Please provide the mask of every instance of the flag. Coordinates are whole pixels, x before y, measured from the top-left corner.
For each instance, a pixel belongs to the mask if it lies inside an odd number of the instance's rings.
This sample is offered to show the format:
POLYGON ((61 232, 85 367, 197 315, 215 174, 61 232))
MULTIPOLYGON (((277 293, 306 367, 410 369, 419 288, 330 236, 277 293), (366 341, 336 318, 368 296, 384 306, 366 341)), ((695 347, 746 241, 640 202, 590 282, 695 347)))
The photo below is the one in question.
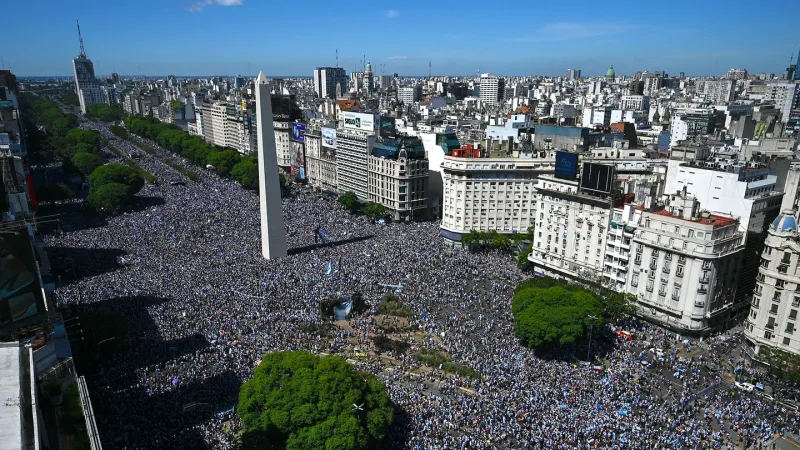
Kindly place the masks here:
POLYGON ((327 266, 326 273, 329 276, 331 276, 333 272, 332 262, 329 262, 327 266))

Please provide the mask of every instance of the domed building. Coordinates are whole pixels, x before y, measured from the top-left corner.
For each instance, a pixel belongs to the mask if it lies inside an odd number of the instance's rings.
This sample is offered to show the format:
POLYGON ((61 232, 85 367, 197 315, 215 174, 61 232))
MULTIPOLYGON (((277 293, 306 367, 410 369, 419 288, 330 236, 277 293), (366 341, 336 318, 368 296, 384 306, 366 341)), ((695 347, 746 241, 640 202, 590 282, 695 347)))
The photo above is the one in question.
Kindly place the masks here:
POLYGON ((608 70, 605 77, 607 82, 610 83, 614 82, 616 78, 616 74, 612 64, 608 70))
POLYGON ((800 356, 800 333, 797 329, 798 314, 800 315, 800 247, 800 237, 797 213, 790 209, 786 209, 770 224, 764 246, 749 315, 745 325, 745 352, 749 358, 758 362, 769 364, 771 350, 776 349, 800 356))

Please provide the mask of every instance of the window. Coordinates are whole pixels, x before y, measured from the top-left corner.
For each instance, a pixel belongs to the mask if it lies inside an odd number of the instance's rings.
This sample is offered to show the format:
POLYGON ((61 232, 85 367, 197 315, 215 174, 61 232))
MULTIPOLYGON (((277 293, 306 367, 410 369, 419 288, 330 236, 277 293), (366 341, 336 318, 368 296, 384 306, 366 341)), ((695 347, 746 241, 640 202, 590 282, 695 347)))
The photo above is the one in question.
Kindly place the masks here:
POLYGON ((674 287, 673 290, 672 296, 673 300, 679 300, 680 296, 680 287, 674 287))
POLYGON ((760 266, 760 267, 765 268, 765 269, 769 267, 769 261, 766 259, 762 259, 760 266))
POLYGON ((770 317, 767 324, 766 323, 766 328, 770 330, 773 330, 775 326, 775 319, 774 317, 770 317))
POLYGON ((635 258, 634 262, 636 265, 640 265, 641 263, 641 254, 637 254, 635 258))
POLYGON ((792 322, 789 323, 788 322, 785 331, 785 333, 789 334, 793 334, 794 328, 794 323, 790 323, 792 322))
POLYGON ((781 263, 784 264, 790 264, 791 260, 791 252, 784 252, 783 259, 782 257, 781 263))
POLYGON ((774 302, 771 306, 770 313, 772 314, 776 314, 778 313, 779 305, 775 303, 774 302))
POLYGON ((638 244, 636 250, 637 253, 642 253, 643 251, 643 244, 638 244))
POLYGON ((649 292, 653 292, 654 285, 654 281, 650 280, 649 279, 646 286, 646 290, 649 292))
POLYGON ((693 238, 694 236, 694 230, 690 229, 688 232, 688 236, 689 238, 693 238))
POLYGON ((656 269, 657 265, 657 258, 653 257, 652 259, 651 257, 650 268, 652 269, 656 269))
POLYGON ((639 278, 638 274, 634 274, 632 275, 631 284, 633 287, 637 287, 638 285, 638 278, 639 278))
POLYGON ((678 265, 676 270, 676 274, 678 277, 682 277, 684 273, 684 266, 680 265, 678 265))
POLYGON ((765 330, 764 337, 766 339, 771 339, 772 337, 772 332, 768 330, 766 332, 765 330))
POLYGON ((775 288, 778 289, 784 289, 785 285, 785 281, 783 280, 776 280, 775 288))
POLYGON ((686 262, 686 257, 682 255, 680 255, 678 260, 680 264, 685 264, 686 262))
POLYGON ((789 346, 791 342, 790 338, 786 337, 784 337, 783 341, 783 345, 788 346, 789 346))
POLYGON ((666 252, 665 255, 665 260, 668 261, 672 261, 672 253, 666 252))
POLYGON ((798 312, 799 311, 792 309, 794 310, 791 310, 788 318, 791 320, 795 320, 797 318, 798 312))
POLYGON ((708 260, 704 261, 703 260, 702 268, 705 269, 710 269, 711 267, 711 261, 706 261, 708 260))
POLYGON ((674 231, 675 229, 675 234, 680 234, 680 228, 679 226, 675 226, 674 231))

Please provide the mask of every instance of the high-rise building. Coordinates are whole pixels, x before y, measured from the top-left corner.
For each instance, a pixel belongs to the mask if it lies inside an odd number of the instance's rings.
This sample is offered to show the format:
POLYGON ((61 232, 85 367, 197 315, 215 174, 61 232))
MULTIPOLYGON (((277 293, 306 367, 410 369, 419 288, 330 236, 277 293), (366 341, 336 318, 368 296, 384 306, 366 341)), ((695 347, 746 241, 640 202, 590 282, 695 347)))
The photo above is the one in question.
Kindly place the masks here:
POLYGON ((728 74, 729 79, 723 80, 708 80, 704 82, 704 92, 702 93, 705 97, 706 101, 711 104, 720 104, 732 102, 735 98, 736 88, 736 80, 746 78, 746 70, 742 69, 745 73, 744 78, 735 78, 739 76, 738 74, 730 75, 736 69, 732 69, 728 74))
POLYGON ((479 93, 481 102, 486 105, 490 105, 497 104, 504 99, 505 87, 505 81, 503 78, 487 73, 480 75, 480 89, 479 93))
POLYGON ((86 114, 86 106, 90 104, 103 103, 103 96, 99 84, 96 79, 92 61, 86 55, 79 25, 78 23, 78 32, 80 44, 80 54, 73 61, 74 76, 76 85, 76 92, 79 98, 81 112, 86 114))
POLYGON ((427 198, 428 162, 424 146, 420 138, 407 136, 398 136, 394 138, 382 138, 377 140, 368 159, 369 200, 384 205, 394 220, 412 220, 416 218, 425 218, 427 214, 427 198))
POLYGON ((398 100, 407 105, 412 105, 416 102, 420 100, 421 94, 421 86, 408 86, 398 88, 397 95, 398 100))
POLYGON ((782 83, 771 83, 767 85, 764 96, 764 100, 774 102, 776 109, 780 110, 781 114, 781 121, 785 123, 788 121, 792 109, 800 108, 800 83, 796 82, 786 82, 782 83))
POLYGON ((581 78, 581 70, 579 69, 567 69, 566 74, 566 79, 569 80, 575 80, 581 78))
POLYGON ((745 69, 730 69, 727 74, 726 77, 731 80, 743 80, 747 79, 748 75, 748 71, 745 69))
POLYGON ((344 68, 324 67, 314 69, 314 87, 316 95, 321 98, 337 99, 337 86, 339 86, 339 92, 344 93, 348 91, 348 79, 344 68))

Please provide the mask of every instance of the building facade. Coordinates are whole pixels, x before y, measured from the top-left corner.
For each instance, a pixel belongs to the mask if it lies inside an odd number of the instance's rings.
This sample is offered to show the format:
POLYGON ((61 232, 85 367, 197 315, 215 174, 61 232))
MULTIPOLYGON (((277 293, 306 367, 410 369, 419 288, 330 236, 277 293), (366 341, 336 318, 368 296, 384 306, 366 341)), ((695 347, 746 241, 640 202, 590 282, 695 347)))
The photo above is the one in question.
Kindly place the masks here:
POLYGON ((308 128, 305 133, 306 161, 308 182, 311 186, 325 191, 336 192, 337 188, 336 141, 335 135, 336 130, 332 128, 308 128), (322 133, 328 139, 323 139, 322 133))
POLYGON ((533 223, 533 216, 535 209, 535 186, 537 173, 534 169, 534 162, 530 159, 506 158, 478 158, 479 154, 467 154, 462 157, 456 153, 444 156, 440 169, 442 177, 442 208, 441 233, 446 239, 459 243, 463 235, 473 231, 494 231, 507 234, 516 232, 525 233, 533 223))
POLYGON ((558 179, 550 175, 541 175, 536 187, 535 229, 532 249, 528 258, 534 266, 534 272, 538 274, 574 280, 599 280, 603 271, 607 236, 607 231, 610 225, 612 204, 610 196, 587 195, 580 190, 578 181, 558 179))
POLYGON ((486 73, 480 75, 480 92, 479 90, 480 101, 485 105, 494 105, 503 101, 505 92, 505 81, 503 78, 490 74, 486 73))
POLYGON ((769 364, 769 352, 774 349, 790 353, 796 355, 800 355, 800 331, 798 331, 798 316, 800 309, 800 237, 797 227, 797 210, 785 209, 770 226, 761 258, 759 272, 748 318, 745 327, 745 352, 750 358, 769 364))
POLYGON ((355 193, 360 200, 369 201, 369 171, 368 160, 377 137, 373 134, 340 127, 337 131, 336 165, 337 171, 337 192, 342 193, 350 191, 355 193))
POLYGON ((348 90, 348 79, 344 68, 332 67, 322 67, 314 69, 314 89, 317 97, 324 98, 335 99, 338 97, 337 92, 345 94, 348 90))
POLYGON ((423 219, 427 217, 427 197, 428 161, 422 141, 418 137, 401 136, 396 138, 377 139, 368 158, 369 176, 369 200, 383 205, 391 215, 394 220, 401 220, 408 221, 416 219, 423 219))

